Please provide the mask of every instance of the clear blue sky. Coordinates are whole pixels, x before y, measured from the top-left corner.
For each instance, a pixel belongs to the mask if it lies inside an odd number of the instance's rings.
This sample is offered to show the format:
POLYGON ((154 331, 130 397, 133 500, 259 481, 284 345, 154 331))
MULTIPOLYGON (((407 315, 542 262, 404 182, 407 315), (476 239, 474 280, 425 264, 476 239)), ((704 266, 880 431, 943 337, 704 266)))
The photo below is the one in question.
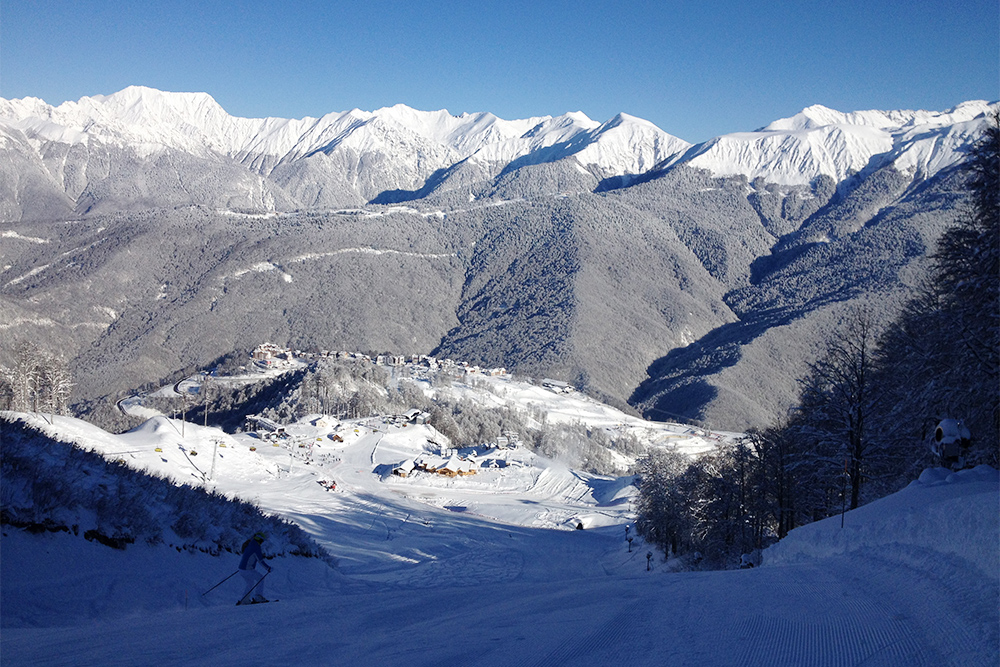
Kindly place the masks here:
POLYGON ((0 98, 39 97, 52 105, 90 95, 112 93, 134 83, 171 91, 207 91, 233 116, 299 118, 355 108, 370 110, 398 103, 425 110, 446 109, 453 113, 489 111, 508 119, 580 111, 603 122, 621 111, 650 120, 666 131, 695 143, 726 132, 751 130, 817 102, 841 110, 906 108, 945 109, 967 99, 1000 99, 1000 9, 997 0, 885 0, 653 1, 623 0, 599 2, 550 0, 457 1, 333 0, 153 0, 0 0, 0 98))

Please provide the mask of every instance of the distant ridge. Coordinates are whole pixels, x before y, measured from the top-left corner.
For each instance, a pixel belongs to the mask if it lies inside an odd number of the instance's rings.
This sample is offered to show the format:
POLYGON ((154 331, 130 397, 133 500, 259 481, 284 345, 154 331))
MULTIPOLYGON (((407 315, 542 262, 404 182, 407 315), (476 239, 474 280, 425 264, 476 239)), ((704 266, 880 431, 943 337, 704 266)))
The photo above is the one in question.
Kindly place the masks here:
MULTIPOLYGON (((170 151, 247 170, 242 180, 261 179, 258 189, 282 191, 242 203, 263 210, 360 204, 389 191, 425 191, 428 181, 438 175, 435 189, 442 188, 441 174, 462 164, 491 177, 524 166, 572 159, 599 180, 652 173, 683 165, 706 169, 716 176, 742 176, 782 185, 808 185, 822 175, 839 182, 853 174, 891 164, 921 181, 958 162, 990 105, 982 101, 965 102, 947 111, 863 111, 844 113, 817 105, 756 131, 723 135, 695 147, 644 120, 622 113, 602 124, 580 112, 507 121, 488 113, 452 115, 445 111, 418 111, 401 104, 369 112, 356 109, 315 118, 292 119, 232 117, 207 93, 171 93, 135 85, 113 94, 88 97, 54 107, 34 98, 0 101, 0 127, 9 154, 13 149, 23 159, 45 163, 41 148, 49 143, 88 151, 103 146, 133 153, 139 161, 170 151)), ((81 213, 78 193, 56 173, 49 173, 75 203, 81 213)), ((93 182, 85 175, 84 189, 93 182)))

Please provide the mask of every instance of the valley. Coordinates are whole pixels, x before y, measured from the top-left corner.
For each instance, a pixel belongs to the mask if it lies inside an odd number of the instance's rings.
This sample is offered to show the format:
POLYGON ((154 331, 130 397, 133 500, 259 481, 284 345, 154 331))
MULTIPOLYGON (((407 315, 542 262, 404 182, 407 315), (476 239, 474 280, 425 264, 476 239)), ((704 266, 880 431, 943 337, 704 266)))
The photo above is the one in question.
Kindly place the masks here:
POLYGON ((947 111, 842 112, 815 106, 762 128, 691 146, 634 117, 622 115, 602 124, 578 114, 506 122, 489 114, 456 116, 401 107, 299 120, 231 118, 208 96, 132 88, 51 108, 39 100, 2 100, 0 124, 5 140, 0 247, 0 324, 8 338, 39 340, 70 358, 80 407, 118 399, 132 387, 184 367, 202 367, 233 350, 247 351, 264 339, 300 349, 353 349, 447 356, 536 376, 557 378, 605 401, 633 406, 653 418, 692 421, 717 429, 738 431, 776 419, 796 399, 796 381, 822 338, 853 307, 868 307, 887 322, 922 278, 933 243, 965 206, 964 182, 955 169, 992 106, 970 101, 947 111))

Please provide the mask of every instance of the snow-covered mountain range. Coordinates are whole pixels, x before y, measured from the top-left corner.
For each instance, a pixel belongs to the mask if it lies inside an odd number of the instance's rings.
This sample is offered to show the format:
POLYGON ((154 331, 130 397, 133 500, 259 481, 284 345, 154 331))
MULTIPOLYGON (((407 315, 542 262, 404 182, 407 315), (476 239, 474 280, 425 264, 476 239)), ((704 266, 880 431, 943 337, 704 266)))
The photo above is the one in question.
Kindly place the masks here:
POLYGON ((998 104, 972 100, 947 111, 836 111, 818 105, 760 128, 692 145, 626 113, 600 124, 581 113, 518 120, 395 107, 296 120, 232 118, 209 95, 136 88, 52 106, 36 99, 0 100, 0 328, 8 337, 40 340, 74 358, 78 397, 93 399, 266 340, 303 349, 355 349, 439 355, 564 380, 609 399, 631 403, 651 417, 697 419, 734 431, 783 415, 797 393, 795 378, 846 307, 865 301, 889 319, 921 276, 939 233, 959 215, 966 192, 959 164, 998 104))
MULTIPOLYGON (((572 156, 600 177, 641 173, 682 153, 691 145, 639 119, 622 114, 602 125, 581 113, 507 121, 488 113, 452 115, 445 111, 419 111, 400 105, 369 112, 356 109, 317 118, 289 119, 248 119, 229 116, 209 95, 202 93, 168 93, 141 87, 131 87, 112 95, 88 97, 54 107, 34 98, 0 102, 0 126, 8 152, 15 150, 39 164, 74 197, 61 165, 48 163, 52 144, 92 153, 102 146, 129 152, 152 162, 173 151, 200 159, 233 163, 282 186, 298 206, 358 204, 388 190, 418 190, 431 175, 466 161, 491 176, 518 159, 530 163, 552 161, 572 156), (302 182, 330 180, 339 180, 340 196, 318 195, 323 185, 306 185, 302 182)), ((282 208, 282 200, 265 198, 246 202, 256 207, 282 208)))
MULTIPOLYGON (((852 174, 889 165, 921 181, 958 162, 990 106, 984 101, 965 102, 948 111, 861 111, 847 114, 817 105, 753 132, 723 135, 696 147, 640 119, 622 113, 602 124, 579 112, 507 121, 487 112, 454 116, 445 111, 418 111, 400 104, 370 112, 357 109, 302 119, 232 117, 206 93, 172 93, 134 86, 108 96, 98 95, 53 107, 36 98, 0 100, 0 130, 7 159, 21 160, 19 187, 30 173, 56 187, 69 200, 62 203, 78 213, 91 209, 100 190, 95 183, 115 177, 114 169, 103 156, 122 151, 139 164, 161 162, 173 154, 244 169, 239 178, 231 177, 225 202, 235 207, 272 210, 360 204, 391 192, 418 192, 466 181, 470 172, 485 179, 523 166, 567 160, 598 179, 641 175, 683 165, 704 169, 719 177, 739 175, 781 185, 807 185, 824 175, 839 183, 852 174), (450 170, 466 174, 458 180, 450 170)), ((33 213, 8 206, 2 212, 5 220, 33 213)), ((29 187, 13 188, 18 199, 41 185, 32 180, 29 187)))

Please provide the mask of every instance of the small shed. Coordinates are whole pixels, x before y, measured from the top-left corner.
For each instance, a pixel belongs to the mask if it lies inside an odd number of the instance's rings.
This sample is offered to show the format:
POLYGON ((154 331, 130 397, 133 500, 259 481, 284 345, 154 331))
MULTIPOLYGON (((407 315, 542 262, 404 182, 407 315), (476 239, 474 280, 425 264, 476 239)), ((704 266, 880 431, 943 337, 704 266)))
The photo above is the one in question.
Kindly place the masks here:
POLYGON ((406 460, 394 467, 391 474, 404 478, 408 477, 414 470, 416 466, 415 462, 412 460, 406 460))

